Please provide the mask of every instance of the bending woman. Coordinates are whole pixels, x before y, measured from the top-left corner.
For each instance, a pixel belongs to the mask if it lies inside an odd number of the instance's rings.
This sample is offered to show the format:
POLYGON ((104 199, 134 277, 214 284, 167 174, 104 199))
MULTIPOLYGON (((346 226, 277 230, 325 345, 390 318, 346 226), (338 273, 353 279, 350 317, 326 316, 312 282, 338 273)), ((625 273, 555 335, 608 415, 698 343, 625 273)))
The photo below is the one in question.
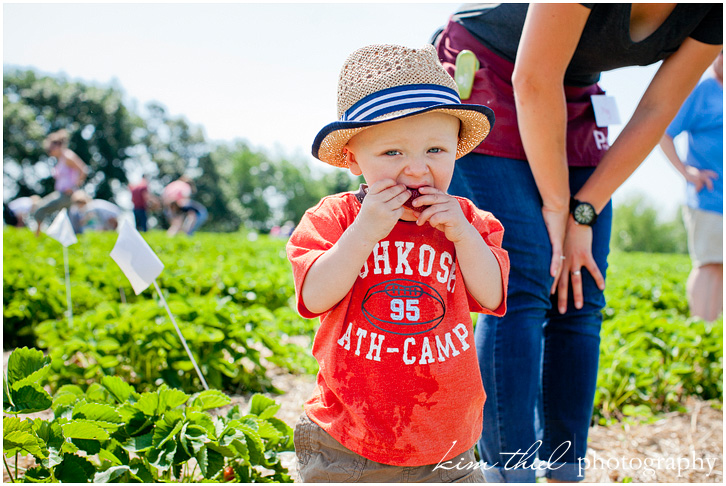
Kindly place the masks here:
POLYGON ((37 224, 36 237, 40 234, 42 224, 45 218, 54 212, 71 206, 71 196, 85 181, 88 171, 88 167, 75 152, 68 148, 69 137, 66 130, 62 129, 48 135, 44 141, 44 148, 49 155, 56 158, 57 162, 53 170, 53 175, 55 179, 54 191, 40 200, 33 216, 37 224))
POLYGON ((480 368, 488 398, 484 408, 484 431, 479 444, 487 481, 535 481, 535 455, 550 463, 544 474, 551 480, 578 481, 583 479, 578 461, 585 457, 597 376, 601 324, 611 220, 610 197, 657 144, 675 113, 722 47, 722 4, 502 4, 491 7, 465 7, 453 16, 445 29, 435 40, 443 64, 453 75, 457 54, 463 49, 473 50, 480 62, 469 102, 489 105, 495 111, 497 128, 482 146, 458 161, 449 191, 469 198, 498 217, 505 227, 503 247, 510 252, 511 266, 507 314, 501 318, 481 315, 475 332, 480 368), (597 84, 601 72, 627 66, 649 64, 663 60, 630 121, 608 150, 607 129, 596 126, 590 95, 603 93, 597 84), (535 408, 543 435, 540 445, 535 427, 535 408))

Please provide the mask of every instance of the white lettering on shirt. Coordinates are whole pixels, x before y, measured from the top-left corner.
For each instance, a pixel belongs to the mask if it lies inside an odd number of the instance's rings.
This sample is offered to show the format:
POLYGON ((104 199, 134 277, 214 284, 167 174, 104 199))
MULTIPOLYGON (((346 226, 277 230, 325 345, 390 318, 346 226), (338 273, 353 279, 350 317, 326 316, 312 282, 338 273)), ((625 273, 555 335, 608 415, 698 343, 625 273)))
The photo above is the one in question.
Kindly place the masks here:
POLYGON ((378 275, 382 273, 386 275, 391 273, 391 269, 389 261, 389 256, 388 251, 389 241, 381 241, 374 246, 373 253, 374 263, 375 265, 374 270, 374 274, 378 275), (384 266, 383 270, 381 270, 379 264, 379 263, 383 262, 384 266), (379 247, 382 251, 381 255, 378 253, 379 247))

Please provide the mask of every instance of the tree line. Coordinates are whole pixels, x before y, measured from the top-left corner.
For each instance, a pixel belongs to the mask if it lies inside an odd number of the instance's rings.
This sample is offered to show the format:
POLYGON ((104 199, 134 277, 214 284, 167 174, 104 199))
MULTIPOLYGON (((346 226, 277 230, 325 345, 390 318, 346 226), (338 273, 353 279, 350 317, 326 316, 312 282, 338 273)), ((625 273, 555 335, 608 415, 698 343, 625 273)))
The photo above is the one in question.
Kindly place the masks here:
MULTIPOLYGON (((201 127, 191 125, 184 117, 170 115, 162 104, 154 102, 147 104, 141 113, 125 104, 120 86, 101 86, 67 79, 62 76, 41 75, 32 70, 12 70, 4 74, 3 97, 3 167, 5 200, 35 194, 43 195, 52 191, 51 161, 41 145, 47 133, 63 128, 71 133, 70 147, 91 167, 86 188, 93 197, 114 201, 127 186, 129 173, 151 174, 150 189, 158 194, 165 185, 186 173, 193 176, 197 191, 195 198, 209 210, 209 219, 203 228, 207 231, 235 231, 243 227, 265 233, 289 220, 296 224, 306 209, 315 205, 323 195, 355 189, 360 181, 341 169, 314 174, 307 161, 268 155, 243 141, 213 142, 206 140, 201 127)), ((658 212, 644 197, 615 207, 612 246, 627 251, 682 253, 687 252, 685 230, 679 217, 665 222, 658 220, 658 212)))
POLYGON ((165 185, 184 174, 192 175, 197 191, 194 197, 209 210, 209 219, 203 228, 207 231, 236 231, 242 227, 264 232, 287 221, 297 222, 306 209, 316 204, 323 195, 354 189, 359 182, 344 171, 313 172, 306 161, 268 154, 254 149, 245 141, 215 142, 207 141, 201 127, 192 125, 183 117, 170 115, 162 104, 154 102, 145 105, 142 112, 124 101, 122 89, 117 85, 103 86, 68 79, 63 76, 42 75, 32 70, 15 70, 4 73, 3 94, 3 168, 5 201, 34 194, 45 195, 53 190, 52 161, 44 151, 42 141, 50 133, 64 127, 70 134, 70 146, 90 167, 85 189, 91 196, 115 202, 121 192, 127 190, 130 174, 150 176, 150 189, 158 194, 165 185))

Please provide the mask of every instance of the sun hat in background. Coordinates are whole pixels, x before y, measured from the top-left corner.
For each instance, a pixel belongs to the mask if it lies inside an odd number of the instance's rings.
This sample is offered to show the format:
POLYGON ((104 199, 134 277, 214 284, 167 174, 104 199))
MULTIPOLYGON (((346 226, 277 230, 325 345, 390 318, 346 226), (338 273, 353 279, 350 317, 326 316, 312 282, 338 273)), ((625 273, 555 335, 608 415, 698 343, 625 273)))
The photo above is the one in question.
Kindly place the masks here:
POLYGON ((456 159, 466 155, 485 139, 494 123, 494 112, 484 105, 462 104, 456 83, 441 65, 434 47, 430 45, 417 49, 394 45, 371 45, 357 50, 347 58, 339 76, 337 100, 339 120, 327 125, 317 134, 312 147, 313 156, 326 163, 339 167, 348 167, 343 149, 353 136, 371 126, 397 119, 435 111, 450 114, 461 121, 456 159))

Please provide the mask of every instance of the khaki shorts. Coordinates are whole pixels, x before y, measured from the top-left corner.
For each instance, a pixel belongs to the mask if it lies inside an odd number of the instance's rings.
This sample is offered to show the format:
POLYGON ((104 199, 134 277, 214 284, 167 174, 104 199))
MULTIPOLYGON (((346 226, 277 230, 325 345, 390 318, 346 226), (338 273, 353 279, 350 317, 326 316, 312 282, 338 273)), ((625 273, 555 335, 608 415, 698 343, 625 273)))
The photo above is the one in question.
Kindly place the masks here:
POLYGON ((723 263, 723 215, 719 213, 692 208, 685 206, 683 210, 683 217, 688 236, 688 243, 689 253, 694 267, 700 267, 709 264, 714 264, 723 263))
POLYGON ((394 482, 398 483, 419 482, 429 482, 442 483, 446 482, 481 483, 485 481, 481 469, 472 467, 467 468, 463 466, 476 464, 473 447, 462 455, 447 461, 449 469, 432 465, 409 467, 386 465, 369 460, 345 448, 318 425, 312 421, 303 412, 295 428, 294 441, 299 467, 299 474, 301 482, 394 482), (461 470, 452 466, 461 464, 461 470))

